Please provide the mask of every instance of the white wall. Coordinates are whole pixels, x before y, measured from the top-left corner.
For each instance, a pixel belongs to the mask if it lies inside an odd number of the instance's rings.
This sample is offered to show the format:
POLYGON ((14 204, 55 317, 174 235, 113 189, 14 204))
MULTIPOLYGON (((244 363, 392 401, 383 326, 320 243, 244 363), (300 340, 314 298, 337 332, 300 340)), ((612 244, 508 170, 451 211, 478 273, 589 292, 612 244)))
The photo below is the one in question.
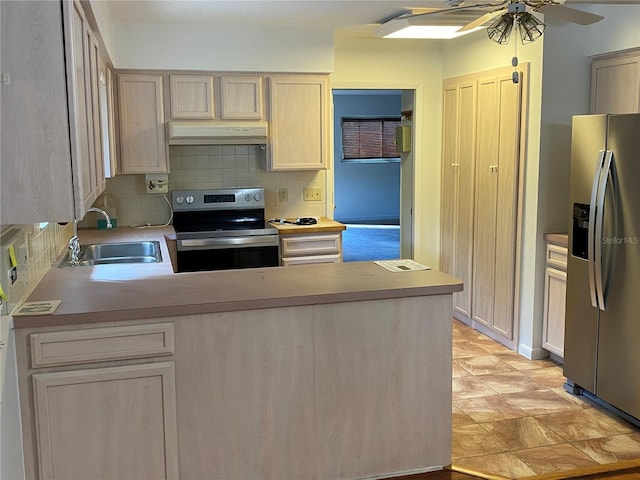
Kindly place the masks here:
POLYGON ((587 51, 589 55, 596 55, 621 50, 632 48, 638 48, 640 45, 640 5, 596 5, 591 7, 589 11, 604 16, 603 20, 589 27, 590 32, 587 51))
POLYGON ((115 62, 114 53, 115 53, 114 38, 114 25, 110 10, 108 6, 108 2, 103 0, 90 0, 90 5, 97 23, 99 31, 104 43, 105 47, 112 62, 115 62))
POLYGON ((414 257, 417 261, 435 267, 439 265, 440 183, 440 173, 442 61, 441 41, 408 40, 398 39, 393 40, 366 38, 344 34, 335 34, 334 60, 335 68, 332 77, 332 88, 386 88, 416 90, 416 106, 413 118, 413 125, 420 133, 416 136, 414 189, 416 193, 414 215, 414 257))
POLYGON ((242 27, 213 28, 201 25, 130 24, 114 25, 115 68, 190 70, 188 69, 244 71, 295 72, 331 72, 333 68, 333 33, 327 30, 273 29, 242 27))

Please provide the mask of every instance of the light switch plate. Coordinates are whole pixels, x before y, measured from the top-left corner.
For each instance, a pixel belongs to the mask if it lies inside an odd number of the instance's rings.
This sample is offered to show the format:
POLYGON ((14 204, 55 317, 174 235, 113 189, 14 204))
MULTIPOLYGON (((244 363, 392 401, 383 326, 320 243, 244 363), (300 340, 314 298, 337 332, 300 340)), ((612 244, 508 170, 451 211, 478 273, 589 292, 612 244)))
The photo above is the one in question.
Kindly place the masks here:
POLYGON ((322 201, 322 189, 320 188, 303 188, 303 200, 306 201, 322 201))

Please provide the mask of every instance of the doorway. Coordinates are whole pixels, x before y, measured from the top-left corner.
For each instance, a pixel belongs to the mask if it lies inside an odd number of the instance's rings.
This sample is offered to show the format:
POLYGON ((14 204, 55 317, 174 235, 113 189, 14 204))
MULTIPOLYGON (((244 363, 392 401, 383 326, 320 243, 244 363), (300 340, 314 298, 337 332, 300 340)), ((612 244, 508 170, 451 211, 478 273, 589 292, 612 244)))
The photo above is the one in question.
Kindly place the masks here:
POLYGON ((343 251, 344 261, 355 261, 412 258, 412 194, 413 176, 412 159, 406 160, 409 155, 403 154, 394 159, 346 159, 343 150, 342 122, 344 118, 369 120, 382 118, 399 120, 406 104, 413 104, 414 91, 395 89, 333 89, 334 125, 334 219, 347 225, 347 229, 343 234, 343 251))

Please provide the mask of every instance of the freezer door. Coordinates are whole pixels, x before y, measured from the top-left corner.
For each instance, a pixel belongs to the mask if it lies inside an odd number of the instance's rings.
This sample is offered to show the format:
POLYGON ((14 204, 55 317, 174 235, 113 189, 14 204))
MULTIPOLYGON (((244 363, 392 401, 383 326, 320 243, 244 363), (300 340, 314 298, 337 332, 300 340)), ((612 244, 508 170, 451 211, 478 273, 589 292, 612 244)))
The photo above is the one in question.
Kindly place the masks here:
POLYGON ((606 149, 607 129, 607 116, 603 115, 573 116, 572 135, 569 222, 569 250, 567 270, 567 294, 565 323, 564 374, 569 381, 593 393, 596 385, 597 340, 598 332, 598 309, 592 306, 592 297, 595 297, 594 290, 593 267, 588 258, 588 247, 589 219, 593 217, 592 202, 592 189, 603 160, 602 151, 606 149))
POLYGON ((609 115, 609 127, 608 148, 613 154, 613 166, 605 198, 603 245, 603 279, 605 299, 605 310, 600 313, 598 361, 596 388, 596 395, 607 402, 635 417, 640 419, 640 183, 640 115, 609 115))

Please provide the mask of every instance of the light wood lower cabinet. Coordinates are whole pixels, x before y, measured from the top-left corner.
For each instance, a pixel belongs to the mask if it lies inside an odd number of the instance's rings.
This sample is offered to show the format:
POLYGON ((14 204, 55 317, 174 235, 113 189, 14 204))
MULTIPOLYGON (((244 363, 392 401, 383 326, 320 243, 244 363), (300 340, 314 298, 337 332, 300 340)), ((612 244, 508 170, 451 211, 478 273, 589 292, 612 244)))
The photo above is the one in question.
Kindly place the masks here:
POLYGON ((451 463, 451 295, 447 294, 213 313, 115 324, 16 329, 16 338, 25 457, 26 479, 94 480, 183 479, 333 479, 380 478, 438 468, 451 463), (78 351, 77 360, 86 359, 87 349, 96 351, 91 364, 69 364, 71 352, 78 351), (42 356, 65 365, 34 368, 31 360, 42 356), (132 355, 165 351, 165 357, 125 359, 123 350, 132 355), (38 347, 29 349, 32 335, 39 335, 38 347), (110 363, 96 363, 111 355, 110 363), (120 337, 124 348, 116 349, 120 337))
POLYGON ((127 478, 178 479, 174 362, 155 363, 38 374, 33 375, 33 385, 39 472, 39 479, 123 479, 127 478))
POLYGON ((112 479, 178 479, 178 463, 176 398, 174 326, 172 322, 142 322, 137 324, 95 327, 86 325, 60 329, 16 330, 16 340, 23 348, 18 355, 26 476, 27 480, 112 479))
POLYGON ((562 246, 551 244, 547 244, 547 265, 545 271, 544 307, 543 316, 543 348, 556 355, 563 359, 564 343, 565 313, 566 301, 566 282, 567 248, 562 246))
POLYGON ((328 232, 326 233, 280 235, 281 263, 283 266, 287 266, 316 263, 338 263, 342 262, 342 232, 328 232))

